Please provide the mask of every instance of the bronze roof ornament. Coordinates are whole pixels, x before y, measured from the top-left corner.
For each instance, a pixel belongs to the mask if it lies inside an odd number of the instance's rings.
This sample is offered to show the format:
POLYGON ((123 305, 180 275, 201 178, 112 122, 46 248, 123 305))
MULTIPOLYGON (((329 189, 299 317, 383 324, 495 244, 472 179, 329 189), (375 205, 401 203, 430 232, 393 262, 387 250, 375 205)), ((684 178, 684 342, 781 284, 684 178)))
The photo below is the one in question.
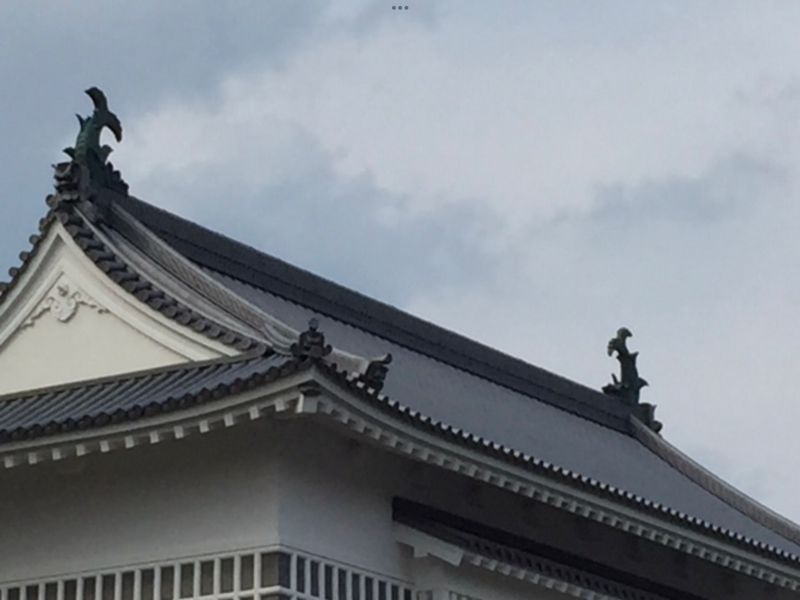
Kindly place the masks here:
POLYGON ((308 329, 300 334, 297 342, 291 346, 291 351, 294 356, 298 358, 306 358, 314 360, 320 359, 332 352, 332 345, 326 344, 324 334, 319 331, 319 324, 317 319, 312 318, 308 324, 308 329))
POLYGON ((620 364, 620 380, 612 373, 613 383, 603 386, 603 392, 607 394, 617 396, 629 404, 639 404, 640 389, 648 385, 647 381, 639 376, 636 361, 639 352, 630 352, 627 347, 626 340, 633 335, 629 329, 622 327, 617 332, 616 336, 608 342, 607 351, 610 357, 616 352, 616 357, 620 364))
POLYGON ((113 149, 109 145, 100 145, 100 137, 103 129, 107 128, 112 132, 118 142, 122 141, 122 127, 119 118, 109 110, 105 94, 99 88, 93 87, 86 90, 86 94, 91 98, 94 104, 94 110, 91 116, 85 118, 77 115, 80 127, 74 147, 65 148, 64 152, 72 158, 72 164, 79 166, 82 175, 87 175, 90 183, 96 186, 107 187, 126 194, 128 189, 127 185, 122 179, 119 172, 114 169, 108 158, 113 149))
POLYGON ((391 354, 388 353, 383 356, 370 361, 364 373, 358 379, 379 393, 382 390, 389 371, 389 366, 393 359, 391 354))

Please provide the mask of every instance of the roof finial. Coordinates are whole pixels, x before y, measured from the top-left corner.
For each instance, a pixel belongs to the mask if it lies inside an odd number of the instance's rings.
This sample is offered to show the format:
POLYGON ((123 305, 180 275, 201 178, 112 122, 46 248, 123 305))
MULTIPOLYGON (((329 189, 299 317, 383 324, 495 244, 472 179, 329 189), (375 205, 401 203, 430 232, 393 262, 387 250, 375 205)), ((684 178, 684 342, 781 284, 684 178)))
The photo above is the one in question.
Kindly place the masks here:
POLYGON ((308 329, 300 334, 297 342, 291 346, 291 352, 295 357, 302 358, 319 359, 327 355, 332 351, 332 347, 326 344, 324 334, 318 331, 319 325, 317 319, 312 318, 309 322, 308 329))
POLYGON ((392 361, 392 355, 388 353, 383 356, 370 361, 364 373, 359 376, 359 380, 363 382, 369 387, 373 388, 375 391, 380 392, 384 385, 389 370, 389 366, 392 361))
POLYGON ((89 178, 92 183, 115 189, 127 194, 127 187, 120 175, 107 160, 112 150, 108 145, 100 146, 100 136, 103 129, 108 128, 114 135, 118 142, 122 140, 122 126, 117 116, 109 110, 107 100, 103 92, 99 88, 93 87, 86 90, 86 94, 91 98, 94 104, 94 110, 91 116, 85 118, 77 115, 80 127, 74 147, 67 148, 63 151, 72 158, 72 162, 88 171, 89 178))
POLYGON ((620 379, 617 379, 616 375, 612 374, 613 383, 607 385, 602 388, 604 393, 617 396, 630 404, 638 404, 640 389, 649 384, 639 376, 636 361, 639 352, 630 352, 627 347, 626 339, 633 336, 629 329, 622 327, 617 332, 616 336, 608 342, 607 351, 609 356, 616 352, 616 357, 620 363, 620 379))

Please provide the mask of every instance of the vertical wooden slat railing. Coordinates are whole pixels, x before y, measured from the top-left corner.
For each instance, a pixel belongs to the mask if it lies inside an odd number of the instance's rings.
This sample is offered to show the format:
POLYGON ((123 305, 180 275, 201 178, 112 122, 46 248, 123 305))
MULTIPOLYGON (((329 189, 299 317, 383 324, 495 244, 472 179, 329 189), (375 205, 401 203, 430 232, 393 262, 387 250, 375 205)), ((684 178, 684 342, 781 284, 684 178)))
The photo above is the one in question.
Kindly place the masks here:
POLYGON ((294 551, 270 549, 191 558, 62 576, 40 580, 31 580, 0 583, 0 600, 416 600, 415 590, 409 582, 344 565, 325 558, 294 551))

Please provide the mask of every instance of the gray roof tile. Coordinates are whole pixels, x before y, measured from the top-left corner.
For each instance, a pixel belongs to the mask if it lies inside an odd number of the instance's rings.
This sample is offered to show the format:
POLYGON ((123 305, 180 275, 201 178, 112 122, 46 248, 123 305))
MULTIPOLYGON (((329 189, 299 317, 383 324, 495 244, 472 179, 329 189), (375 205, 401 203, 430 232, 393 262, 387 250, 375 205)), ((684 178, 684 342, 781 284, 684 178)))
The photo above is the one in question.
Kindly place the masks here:
POLYGON ((102 426, 109 423, 136 419, 144 415, 166 412, 195 404, 220 393, 228 393, 234 385, 260 384, 300 366, 300 362, 288 357, 273 355, 230 360, 226 359, 196 365, 172 367, 84 382, 0 397, 0 443, 28 439, 56 433, 102 426))

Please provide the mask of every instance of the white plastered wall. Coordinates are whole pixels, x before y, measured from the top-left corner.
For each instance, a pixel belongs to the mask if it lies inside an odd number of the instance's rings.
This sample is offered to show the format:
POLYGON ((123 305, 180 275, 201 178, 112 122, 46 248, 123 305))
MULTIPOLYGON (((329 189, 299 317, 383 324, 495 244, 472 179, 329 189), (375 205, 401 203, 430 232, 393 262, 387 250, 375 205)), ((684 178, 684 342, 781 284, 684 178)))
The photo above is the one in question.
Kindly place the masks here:
POLYGON ((138 300, 109 279, 85 255, 59 223, 53 223, 30 265, 0 307, 0 395, 30 389, 234 354, 235 350, 205 337, 165 317, 138 300))
POLYGON ((442 476, 430 468, 346 438, 310 420, 287 421, 276 437, 277 467, 276 473, 280 481, 278 493, 279 535, 282 544, 314 554, 334 557, 338 560, 416 584, 418 590, 435 592, 434 600, 557 600, 572 597, 464 564, 455 566, 436 558, 415 558, 407 545, 399 543, 392 513, 392 499, 397 496, 421 501, 443 495, 454 503, 463 502, 467 486, 449 487, 455 479, 442 476))
POLYGON ((392 517, 392 498, 396 495, 425 495, 430 482, 416 464, 369 446, 356 444, 313 422, 268 419, 179 440, 0 471, 0 583, 36 579, 46 580, 53 575, 119 569, 138 564, 163 562, 206 554, 230 552, 254 547, 281 546, 408 582, 416 582, 418 589, 436 591, 438 599, 469 598, 479 600, 553 600, 567 597, 468 566, 453 566, 435 558, 414 558, 409 547, 398 542, 392 517))
POLYGON ((151 562, 165 562, 175 558, 275 544, 277 539, 276 481, 273 442, 274 422, 262 421, 258 423, 106 454, 94 454, 23 468, 0 471, 0 583, 35 578, 47 579, 59 574, 100 570, 151 562))

